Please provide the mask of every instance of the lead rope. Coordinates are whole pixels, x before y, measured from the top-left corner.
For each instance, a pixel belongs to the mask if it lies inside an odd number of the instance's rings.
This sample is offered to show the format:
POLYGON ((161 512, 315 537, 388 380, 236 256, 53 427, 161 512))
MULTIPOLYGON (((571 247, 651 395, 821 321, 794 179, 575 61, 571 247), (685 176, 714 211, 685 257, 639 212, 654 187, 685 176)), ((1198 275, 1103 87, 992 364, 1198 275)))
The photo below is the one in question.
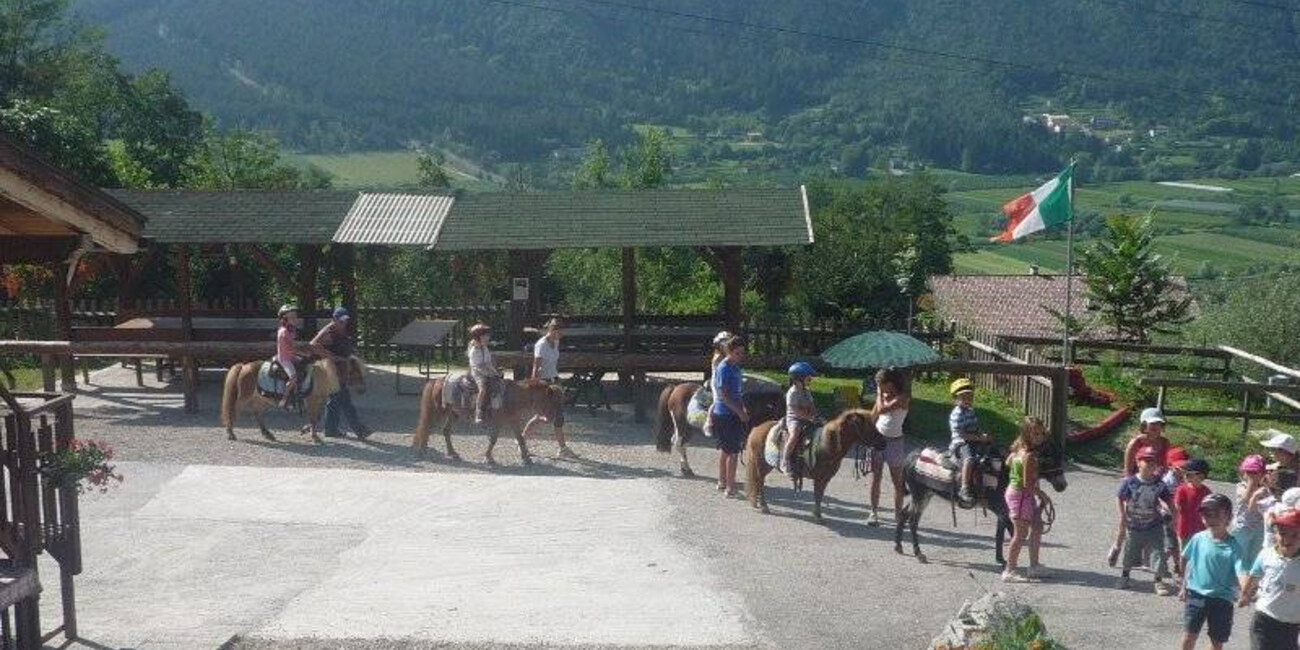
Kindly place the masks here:
POLYGON ((1040 534, 1046 535, 1051 529, 1056 517, 1056 513, 1053 501, 1044 494, 1044 502, 1039 509, 1039 520, 1042 529, 1040 534))

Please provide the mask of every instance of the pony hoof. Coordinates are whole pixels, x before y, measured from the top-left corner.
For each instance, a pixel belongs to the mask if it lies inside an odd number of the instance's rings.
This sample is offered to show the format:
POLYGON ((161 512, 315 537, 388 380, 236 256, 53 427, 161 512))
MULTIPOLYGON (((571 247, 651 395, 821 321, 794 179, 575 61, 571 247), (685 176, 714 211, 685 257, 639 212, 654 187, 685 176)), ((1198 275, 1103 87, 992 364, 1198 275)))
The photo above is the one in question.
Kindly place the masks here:
POLYGON ((902 555, 904 552, 903 548, 899 545, 894 548, 896 554, 902 555))
POLYGON ((448 452, 446 456, 449 461, 458 462, 462 460, 459 454, 453 451, 448 452))
POLYGON ((916 556, 917 561, 922 564, 928 564, 928 558, 923 554, 919 552, 916 556))
POLYGON ((275 442, 277 439, 269 431, 265 431, 261 433, 263 438, 269 441, 275 442))
POLYGON ((493 467, 497 467, 497 462, 491 457, 487 457, 485 461, 486 465, 493 467))
POLYGON ((763 505, 759 507, 759 509, 762 514, 770 514, 770 510, 768 506, 767 505, 763 505))
POLYGON ((235 441, 238 439, 237 438, 232 432, 228 432, 227 437, 228 441, 235 441))
POLYGON ((521 466, 530 466, 534 464, 531 458, 527 456, 521 457, 521 466))
POLYGON ((696 476, 692 469, 688 467, 680 467, 680 476, 687 478, 693 478, 696 476))

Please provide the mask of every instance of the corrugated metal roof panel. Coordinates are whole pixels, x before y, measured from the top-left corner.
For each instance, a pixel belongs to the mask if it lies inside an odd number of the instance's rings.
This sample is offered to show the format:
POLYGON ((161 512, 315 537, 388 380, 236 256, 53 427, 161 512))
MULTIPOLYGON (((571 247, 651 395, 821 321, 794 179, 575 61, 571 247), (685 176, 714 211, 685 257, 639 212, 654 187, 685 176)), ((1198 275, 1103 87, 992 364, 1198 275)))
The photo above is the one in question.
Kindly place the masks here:
POLYGON ((361 193, 333 237, 334 243, 428 246, 434 244, 454 201, 453 196, 421 195, 381 193, 361 193))

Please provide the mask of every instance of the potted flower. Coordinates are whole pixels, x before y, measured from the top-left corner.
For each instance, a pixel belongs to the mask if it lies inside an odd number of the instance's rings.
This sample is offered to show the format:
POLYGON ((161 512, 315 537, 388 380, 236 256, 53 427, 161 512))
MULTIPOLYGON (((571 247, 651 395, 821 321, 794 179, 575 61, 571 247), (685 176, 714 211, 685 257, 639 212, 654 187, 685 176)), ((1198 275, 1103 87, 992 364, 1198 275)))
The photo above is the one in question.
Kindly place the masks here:
POLYGON ((41 473, 62 487, 75 486, 79 495, 91 491, 107 492, 113 484, 122 482, 123 477, 114 471, 114 466, 109 463, 113 456, 113 450, 102 441, 90 440, 85 441, 74 439, 69 443, 61 446, 60 450, 43 454, 41 460, 41 473))

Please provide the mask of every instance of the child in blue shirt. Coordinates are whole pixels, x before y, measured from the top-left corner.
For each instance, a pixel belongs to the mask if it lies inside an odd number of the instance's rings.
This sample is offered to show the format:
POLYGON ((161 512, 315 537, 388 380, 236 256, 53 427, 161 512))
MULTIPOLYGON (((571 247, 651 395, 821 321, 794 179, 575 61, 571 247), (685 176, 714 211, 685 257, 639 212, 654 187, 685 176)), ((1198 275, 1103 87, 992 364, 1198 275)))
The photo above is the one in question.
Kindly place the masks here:
POLYGON ((1186 650, 1194 648, 1202 628, 1208 623, 1208 635, 1213 649, 1220 650, 1229 639, 1233 620, 1233 604, 1237 597, 1239 577, 1247 571, 1242 562, 1242 548, 1227 530, 1232 519, 1233 505, 1229 498, 1220 494, 1208 494, 1200 503, 1199 512, 1207 528, 1193 535, 1186 542, 1181 553, 1184 565, 1183 583, 1180 598, 1185 604, 1184 616, 1185 630, 1182 647, 1186 650))

